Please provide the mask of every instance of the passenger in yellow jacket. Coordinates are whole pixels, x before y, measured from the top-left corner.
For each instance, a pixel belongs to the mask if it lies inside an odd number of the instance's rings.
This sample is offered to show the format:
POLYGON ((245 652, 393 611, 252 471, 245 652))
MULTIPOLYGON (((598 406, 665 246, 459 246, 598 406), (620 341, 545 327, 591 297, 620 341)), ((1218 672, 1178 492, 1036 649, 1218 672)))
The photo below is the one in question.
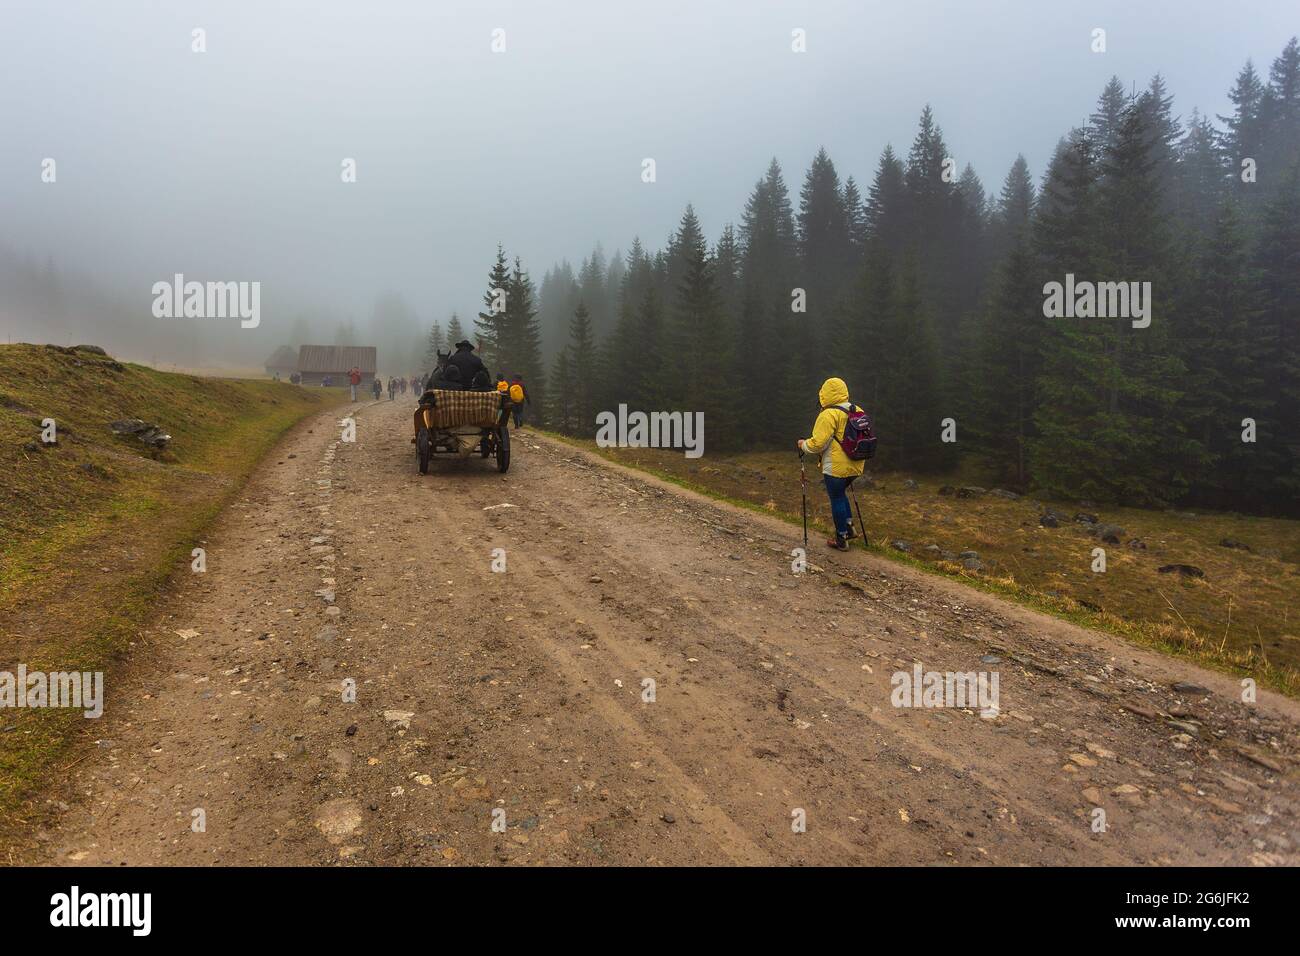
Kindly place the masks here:
POLYGON ((799 452, 819 456, 835 525, 835 538, 826 543, 837 550, 847 550, 847 541, 857 536, 852 526, 852 513, 846 492, 853 481, 864 472, 864 462, 850 459, 840 446, 850 410, 859 410, 850 400, 847 386, 842 379, 834 377, 826 380, 819 391, 818 397, 821 410, 814 424, 812 436, 798 441, 799 452))

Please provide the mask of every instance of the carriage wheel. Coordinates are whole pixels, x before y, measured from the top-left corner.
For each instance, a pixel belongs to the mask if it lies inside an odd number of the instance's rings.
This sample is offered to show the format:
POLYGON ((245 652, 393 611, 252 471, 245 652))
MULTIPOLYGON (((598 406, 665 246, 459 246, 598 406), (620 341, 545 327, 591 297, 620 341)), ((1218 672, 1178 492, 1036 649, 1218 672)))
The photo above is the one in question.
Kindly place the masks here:
POLYGON ((417 438, 417 443, 419 472, 427 475, 431 452, 429 431, 422 428, 419 432, 417 438))
POLYGON ((499 472, 504 473, 508 470, 510 459, 510 449, 509 432, 506 427, 498 427, 496 431, 496 459, 499 472))

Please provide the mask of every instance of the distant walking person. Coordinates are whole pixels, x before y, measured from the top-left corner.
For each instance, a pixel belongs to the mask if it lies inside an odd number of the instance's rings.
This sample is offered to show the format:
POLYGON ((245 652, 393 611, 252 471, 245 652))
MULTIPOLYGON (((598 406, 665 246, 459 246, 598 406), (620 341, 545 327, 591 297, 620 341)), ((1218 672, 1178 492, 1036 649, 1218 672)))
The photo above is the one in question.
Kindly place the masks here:
POLYGON ((350 369, 348 374, 350 386, 351 401, 357 402, 357 388, 361 381, 361 373, 358 367, 354 366, 350 369))
POLYGON ((382 392, 382 385, 381 380, 377 375, 372 382, 372 392, 375 400, 377 401, 381 398, 382 392))
POLYGON ((531 404, 531 398, 523 384, 521 376, 515 375, 509 389, 515 427, 516 431, 521 426, 523 409, 525 404, 531 404))
POLYGON ((397 381, 395 377, 390 376, 387 388, 390 402, 394 400, 397 386, 397 381))
POLYGON ((850 457, 844 446, 851 414, 861 416, 862 410, 850 401, 847 386, 842 379, 833 377, 826 380, 819 391, 818 397, 821 410, 815 422, 812 437, 797 442, 800 452, 819 456, 835 526, 835 538, 827 542, 829 546, 843 551, 848 549, 847 541, 856 536, 852 526, 852 513, 846 492, 856 478, 863 474, 864 462, 850 457))

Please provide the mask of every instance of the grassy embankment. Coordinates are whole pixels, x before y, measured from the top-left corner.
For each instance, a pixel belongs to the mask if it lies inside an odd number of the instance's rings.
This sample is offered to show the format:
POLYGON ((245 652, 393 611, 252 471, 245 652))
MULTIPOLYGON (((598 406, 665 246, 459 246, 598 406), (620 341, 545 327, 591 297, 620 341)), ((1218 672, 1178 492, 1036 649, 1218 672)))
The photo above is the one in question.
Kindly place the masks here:
MULTIPOLYGON (((175 574, 190 572, 191 549, 263 455, 286 430, 305 415, 343 401, 344 389, 308 390, 277 382, 208 378, 156 371, 88 351, 29 345, 0 345, 0 670, 14 671, 20 661, 31 671, 103 670, 110 702, 114 666, 119 666, 141 625, 175 574), (134 437, 114 435, 108 423, 127 417, 158 424, 173 437, 166 451, 155 451, 134 437), (42 419, 57 422, 58 445, 41 444, 42 419)), ((0 710, 0 835, 24 822, 24 800, 37 797, 40 781, 70 767, 69 743, 79 735, 94 735, 96 722, 69 710, 0 710)))
MULTIPOLYGON (((877 476, 875 487, 858 492, 873 550, 883 556, 964 581, 983 590, 1228 673, 1255 678, 1258 684, 1300 697, 1300 521, 1224 513, 1143 510, 1026 498, 1007 500, 986 494, 967 498, 937 494, 940 486, 963 484, 958 478, 889 473, 877 476), (1083 510, 1123 529, 1119 544, 1102 542, 1073 517, 1083 510), (983 567, 975 571, 926 549, 930 544, 953 555, 975 550, 983 567), (1189 564, 1205 572, 1200 578, 1157 569, 1172 564, 1189 564), (1043 527, 1038 520, 1045 506, 1062 515, 1058 528, 1043 527), (1106 572, 1093 572, 1093 548, 1106 549, 1106 572), (897 551, 890 542, 907 541, 911 552, 897 551), (1246 545, 1250 550, 1223 546, 1224 539, 1246 545)), ((798 460, 793 451, 713 456, 691 461, 678 452, 647 449, 596 449, 592 442, 551 435, 691 489, 799 524, 801 520, 798 460)), ((814 463, 809 468, 809 488, 811 558, 817 560, 830 527, 829 507, 814 463)))

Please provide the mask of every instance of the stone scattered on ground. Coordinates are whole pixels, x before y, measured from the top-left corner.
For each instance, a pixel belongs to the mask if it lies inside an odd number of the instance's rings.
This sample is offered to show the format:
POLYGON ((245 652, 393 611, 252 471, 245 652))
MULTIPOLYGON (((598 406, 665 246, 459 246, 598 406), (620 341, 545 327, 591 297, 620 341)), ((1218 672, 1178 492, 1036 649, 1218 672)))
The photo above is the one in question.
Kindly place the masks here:
POLYGON ((1190 577, 1200 578, 1204 577, 1204 571, 1197 567, 1189 564, 1177 563, 1162 565, 1157 569, 1158 573, 1177 573, 1183 576, 1190 577))
POLYGON ((111 422, 110 427, 115 434, 124 435, 134 435, 138 440, 151 447, 158 449, 166 448, 172 437, 161 428, 154 424, 138 419, 123 419, 111 422))

